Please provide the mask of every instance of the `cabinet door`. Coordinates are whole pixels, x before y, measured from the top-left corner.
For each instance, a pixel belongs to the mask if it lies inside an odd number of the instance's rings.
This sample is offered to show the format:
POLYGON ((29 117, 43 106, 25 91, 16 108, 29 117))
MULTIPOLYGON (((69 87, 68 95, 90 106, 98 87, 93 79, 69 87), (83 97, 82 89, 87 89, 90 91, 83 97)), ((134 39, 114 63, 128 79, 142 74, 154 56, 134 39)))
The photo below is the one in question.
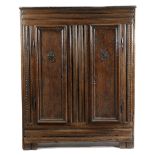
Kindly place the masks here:
POLYGON ((36 87, 37 93, 36 97, 37 96, 36 100, 37 104, 37 123, 40 124, 45 123, 50 124, 55 123, 53 124, 62 123, 68 123, 68 111, 67 109, 69 105, 68 106, 67 99, 67 27, 65 26, 51 26, 49 27, 37 27, 36 29, 36 33, 35 37, 37 48, 36 46, 37 58, 37 89, 36 87))
POLYGON ((89 108, 90 122, 93 123, 119 122, 124 121, 125 117, 125 111, 126 93, 125 89, 126 85, 126 65, 125 50, 123 50, 124 43, 123 42, 124 38, 123 35, 125 35, 123 31, 123 25, 91 25, 90 28, 90 66, 89 64, 90 69, 89 92, 90 101, 89 108))

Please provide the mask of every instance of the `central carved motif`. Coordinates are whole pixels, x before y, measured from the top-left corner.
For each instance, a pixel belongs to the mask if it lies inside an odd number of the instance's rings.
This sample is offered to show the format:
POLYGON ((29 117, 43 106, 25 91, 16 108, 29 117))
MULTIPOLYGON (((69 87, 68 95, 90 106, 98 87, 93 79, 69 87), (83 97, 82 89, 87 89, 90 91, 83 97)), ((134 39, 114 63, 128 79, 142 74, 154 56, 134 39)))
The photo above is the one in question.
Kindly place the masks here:
POLYGON ((51 50, 48 54, 48 60, 52 62, 55 62, 56 58, 55 53, 52 51, 51 50))
POLYGON ((106 60, 109 56, 108 51, 104 50, 101 50, 100 55, 100 57, 102 61, 106 60))

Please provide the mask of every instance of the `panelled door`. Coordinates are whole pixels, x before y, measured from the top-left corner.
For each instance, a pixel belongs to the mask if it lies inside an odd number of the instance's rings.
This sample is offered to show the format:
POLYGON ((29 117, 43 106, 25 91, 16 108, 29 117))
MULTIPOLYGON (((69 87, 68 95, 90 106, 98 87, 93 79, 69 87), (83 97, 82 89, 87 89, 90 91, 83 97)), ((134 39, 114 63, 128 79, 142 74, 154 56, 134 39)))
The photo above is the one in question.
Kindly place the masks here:
POLYGON ((124 43, 125 37, 124 39, 125 32, 124 34, 125 29, 123 25, 90 25, 90 36, 89 67, 90 71, 89 73, 90 77, 89 84, 89 96, 90 98, 89 103, 89 107, 90 123, 98 123, 100 124, 108 122, 121 122, 125 121, 126 117, 126 111, 125 107, 126 103, 126 62, 125 54, 126 52, 124 49, 125 41, 124 43))
POLYGON ((67 88, 68 83, 67 78, 68 78, 67 67, 67 54, 68 56, 67 49, 67 27, 65 26, 49 26, 43 27, 36 27, 35 30, 35 37, 37 57, 37 79, 36 77, 37 83, 37 96, 37 123, 40 124, 65 124, 69 122, 68 109, 69 105, 67 96, 68 94, 68 86, 67 88))
POLYGON ((125 35, 125 25, 55 25, 49 26, 36 26, 34 29, 34 34, 36 57, 36 75, 35 79, 36 87, 36 121, 37 125, 68 125, 82 123, 89 127, 95 123, 96 124, 104 125, 104 123, 120 123, 126 121, 126 64, 125 35))

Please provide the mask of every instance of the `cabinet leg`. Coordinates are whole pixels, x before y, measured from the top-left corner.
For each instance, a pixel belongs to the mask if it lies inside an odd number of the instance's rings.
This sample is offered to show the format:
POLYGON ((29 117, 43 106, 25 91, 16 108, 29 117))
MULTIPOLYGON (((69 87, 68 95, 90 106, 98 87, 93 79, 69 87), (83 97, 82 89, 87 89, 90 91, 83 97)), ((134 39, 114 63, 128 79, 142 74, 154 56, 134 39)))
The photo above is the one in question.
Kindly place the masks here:
POLYGON ((120 148, 123 148, 121 149, 126 148, 134 148, 134 142, 120 142, 120 148))
POLYGON ((37 144, 35 143, 23 143, 23 150, 36 150, 37 148, 37 144))

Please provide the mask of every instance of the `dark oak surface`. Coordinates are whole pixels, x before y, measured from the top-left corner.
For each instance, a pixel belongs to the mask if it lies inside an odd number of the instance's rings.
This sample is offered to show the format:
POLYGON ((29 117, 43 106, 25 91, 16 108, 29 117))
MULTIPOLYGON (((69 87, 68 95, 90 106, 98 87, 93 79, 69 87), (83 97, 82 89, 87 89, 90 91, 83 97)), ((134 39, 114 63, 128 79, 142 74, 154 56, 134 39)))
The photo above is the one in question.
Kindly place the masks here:
POLYGON ((122 148, 133 148, 134 144, 134 35, 135 13, 135 6, 122 6, 120 7, 69 7, 64 8, 58 7, 26 8, 24 7, 20 8, 21 12, 21 38, 22 60, 22 96, 23 130, 23 149, 36 149, 37 147, 48 146, 86 146, 97 145, 114 146, 122 148))

